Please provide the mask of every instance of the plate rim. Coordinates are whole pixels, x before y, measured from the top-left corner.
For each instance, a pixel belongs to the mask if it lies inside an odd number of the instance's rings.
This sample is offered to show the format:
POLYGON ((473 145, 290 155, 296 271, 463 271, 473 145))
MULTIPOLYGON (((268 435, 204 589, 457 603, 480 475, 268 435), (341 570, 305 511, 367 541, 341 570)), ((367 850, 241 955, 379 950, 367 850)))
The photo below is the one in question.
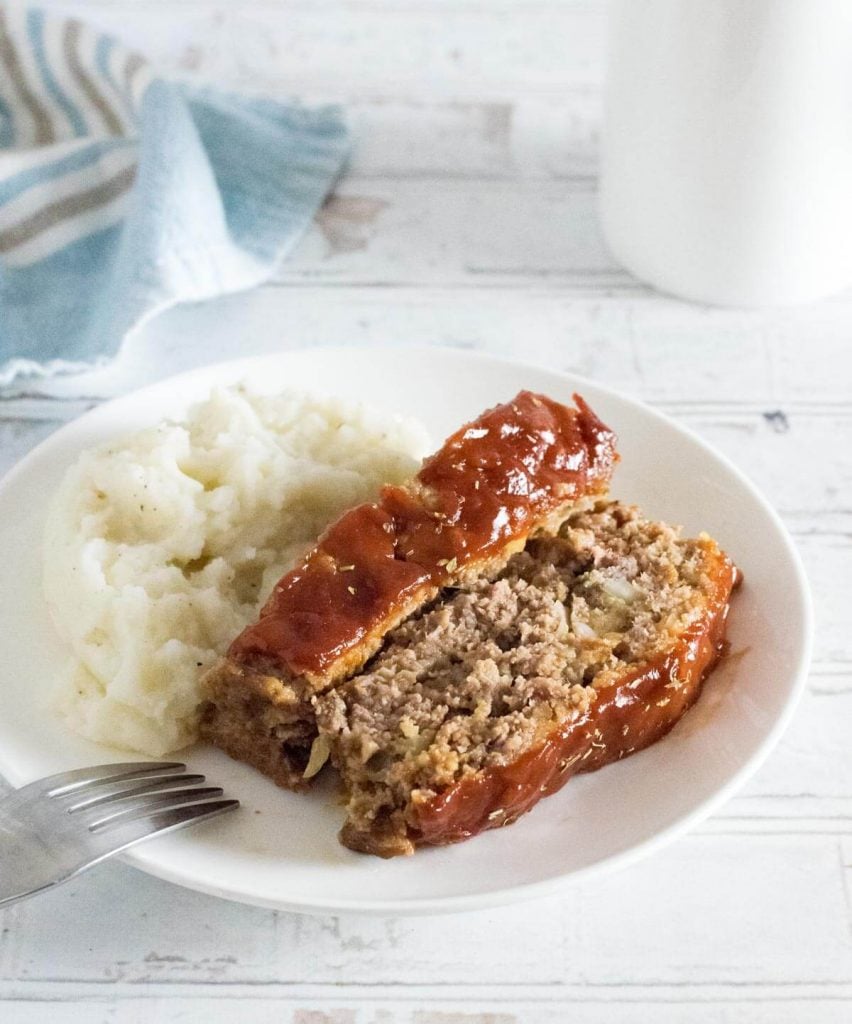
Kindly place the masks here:
MULTIPOLYGON (((465 362, 497 364, 518 369, 529 369, 559 377, 577 391, 589 388, 628 406, 697 446, 725 469, 761 508, 773 524, 794 572, 802 605, 800 658, 792 672, 789 696, 760 744, 737 771, 717 790, 671 824, 642 841, 571 872, 480 893, 387 900, 313 896, 307 901, 252 894, 204 881, 197 881, 146 856, 146 843, 116 856, 126 863, 154 877, 194 891, 248 905, 307 914, 424 915, 476 910, 544 898, 565 890, 584 881, 626 868, 676 840, 730 799, 763 764, 788 727, 805 690, 814 642, 814 613, 812 593, 799 550, 777 511, 750 478, 724 454, 695 432, 649 404, 597 380, 536 361, 484 351, 439 344, 308 345, 277 352, 206 363, 108 398, 62 425, 29 451, 0 478, 0 493, 6 489, 35 462, 54 447, 61 447, 65 434, 110 413, 121 402, 143 399, 147 394, 194 379, 203 374, 219 375, 232 374, 232 380, 263 364, 284 363, 294 357, 314 354, 319 358, 333 358, 336 353, 387 354, 411 353, 465 362)), ((4 749, 0 745, 0 772, 14 788, 25 784, 5 758, 4 749)))

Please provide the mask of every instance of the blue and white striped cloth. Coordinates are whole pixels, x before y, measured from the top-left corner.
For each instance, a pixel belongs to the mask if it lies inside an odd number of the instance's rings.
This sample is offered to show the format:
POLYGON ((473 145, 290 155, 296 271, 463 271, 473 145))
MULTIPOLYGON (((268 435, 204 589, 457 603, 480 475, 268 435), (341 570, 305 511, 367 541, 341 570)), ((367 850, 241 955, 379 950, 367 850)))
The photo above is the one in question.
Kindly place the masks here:
POLYGON ((342 168, 348 149, 348 134, 336 109, 308 110, 262 99, 241 97, 157 78, 143 58, 77 20, 0 3, 0 386, 20 376, 79 370, 111 358, 130 331, 169 306, 251 287, 265 280, 303 232, 342 168))

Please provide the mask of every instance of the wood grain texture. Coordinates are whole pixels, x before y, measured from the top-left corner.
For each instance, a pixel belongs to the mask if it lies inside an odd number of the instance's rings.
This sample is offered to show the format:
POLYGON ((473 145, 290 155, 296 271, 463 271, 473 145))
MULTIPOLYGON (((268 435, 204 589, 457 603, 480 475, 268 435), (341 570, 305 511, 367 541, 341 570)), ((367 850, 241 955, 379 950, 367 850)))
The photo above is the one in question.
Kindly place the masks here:
POLYGON ((47 0, 47 8, 73 11, 117 33, 172 72, 273 95, 344 103, 359 141, 349 173, 274 283, 254 292, 169 312, 138 334, 111 367, 76 377, 31 383, 0 398, 0 471, 4 472, 53 430, 103 399, 210 361, 307 345, 421 343, 483 350, 581 374, 651 402, 723 450, 767 493, 794 534, 813 586, 818 622, 814 667, 802 705, 779 747, 745 789, 692 834, 647 862, 546 902, 444 919, 307 918, 231 904, 173 887, 114 862, 45 897, 0 913, 0 1018, 5 1024, 272 1021, 288 1024, 542 1024, 553 1021, 682 1024, 841 1024, 852 1015, 852 634, 849 615, 852 563, 852 294, 792 310, 722 310, 690 305, 649 291, 614 265, 597 231, 595 186, 603 61, 604 0, 146 0, 47 0))
POLYGON ((313 918, 251 908, 175 889, 116 863, 47 895, 9 910, 0 968, 6 993, 19 994, 36 984, 135 987, 152 983, 198 987, 255 986, 278 991, 286 987, 347 986, 362 992, 377 985, 427 987, 434 991, 488 997, 492 989, 562 986, 640 990, 680 987, 694 995, 707 986, 728 985, 785 989, 792 995, 823 985, 827 994, 852 986, 852 951, 843 892, 842 841, 837 835, 696 834, 636 867, 544 903, 468 914, 452 918, 453 943, 446 942, 447 921, 440 917, 413 919, 313 918), (122 927, 104 928, 103 912, 120 907, 122 927))

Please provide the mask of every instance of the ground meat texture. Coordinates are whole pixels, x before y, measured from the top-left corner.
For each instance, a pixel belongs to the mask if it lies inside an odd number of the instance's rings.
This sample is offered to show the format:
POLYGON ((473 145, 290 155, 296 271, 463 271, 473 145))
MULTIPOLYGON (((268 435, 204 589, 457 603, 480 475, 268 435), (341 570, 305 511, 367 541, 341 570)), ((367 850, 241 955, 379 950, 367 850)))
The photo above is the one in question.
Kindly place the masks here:
MULTIPOLYGON (((347 819, 341 838, 347 846, 385 856, 411 852, 425 837, 422 810, 462 783, 490 777, 542 747, 560 729, 592 720, 600 691, 658 657, 707 619, 710 597, 719 590, 708 568, 724 557, 708 537, 684 541, 673 528, 644 519, 638 510, 613 501, 574 513, 554 537, 531 541, 494 580, 480 579, 461 589, 444 591, 434 605, 419 612, 390 633, 383 648, 362 673, 315 701, 320 740, 343 779, 348 798, 347 819)), ((453 841, 467 836, 449 831, 433 841, 453 841)), ((604 763, 593 746, 587 765, 604 763)), ((484 817, 502 825, 498 807, 484 817)))
POLYGON ((325 531, 306 558, 278 582, 257 619, 234 640, 227 654, 203 676, 200 733, 235 758, 248 762, 287 788, 304 789, 322 762, 323 743, 315 743, 314 699, 359 671, 382 648, 389 632, 435 599, 442 589, 463 587, 501 571, 531 536, 554 534, 568 513, 606 491, 615 460, 615 437, 578 395, 573 408, 523 390, 511 402, 492 408, 453 434, 407 485, 382 487, 378 501, 351 508, 325 531))

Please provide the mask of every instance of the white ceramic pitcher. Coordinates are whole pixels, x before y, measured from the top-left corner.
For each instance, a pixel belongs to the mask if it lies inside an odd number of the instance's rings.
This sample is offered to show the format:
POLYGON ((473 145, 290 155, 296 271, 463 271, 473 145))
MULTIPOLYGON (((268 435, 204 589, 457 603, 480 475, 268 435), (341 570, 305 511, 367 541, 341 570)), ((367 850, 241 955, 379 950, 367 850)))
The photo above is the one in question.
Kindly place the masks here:
POLYGON ((615 0, 612 4, 606 111, 602 150, 601 211, 604 234, 615 258, 638 277, 663 290, 690 299, 726 305, 771 305, 810 301, 852 285, 852 0, 615 0))

